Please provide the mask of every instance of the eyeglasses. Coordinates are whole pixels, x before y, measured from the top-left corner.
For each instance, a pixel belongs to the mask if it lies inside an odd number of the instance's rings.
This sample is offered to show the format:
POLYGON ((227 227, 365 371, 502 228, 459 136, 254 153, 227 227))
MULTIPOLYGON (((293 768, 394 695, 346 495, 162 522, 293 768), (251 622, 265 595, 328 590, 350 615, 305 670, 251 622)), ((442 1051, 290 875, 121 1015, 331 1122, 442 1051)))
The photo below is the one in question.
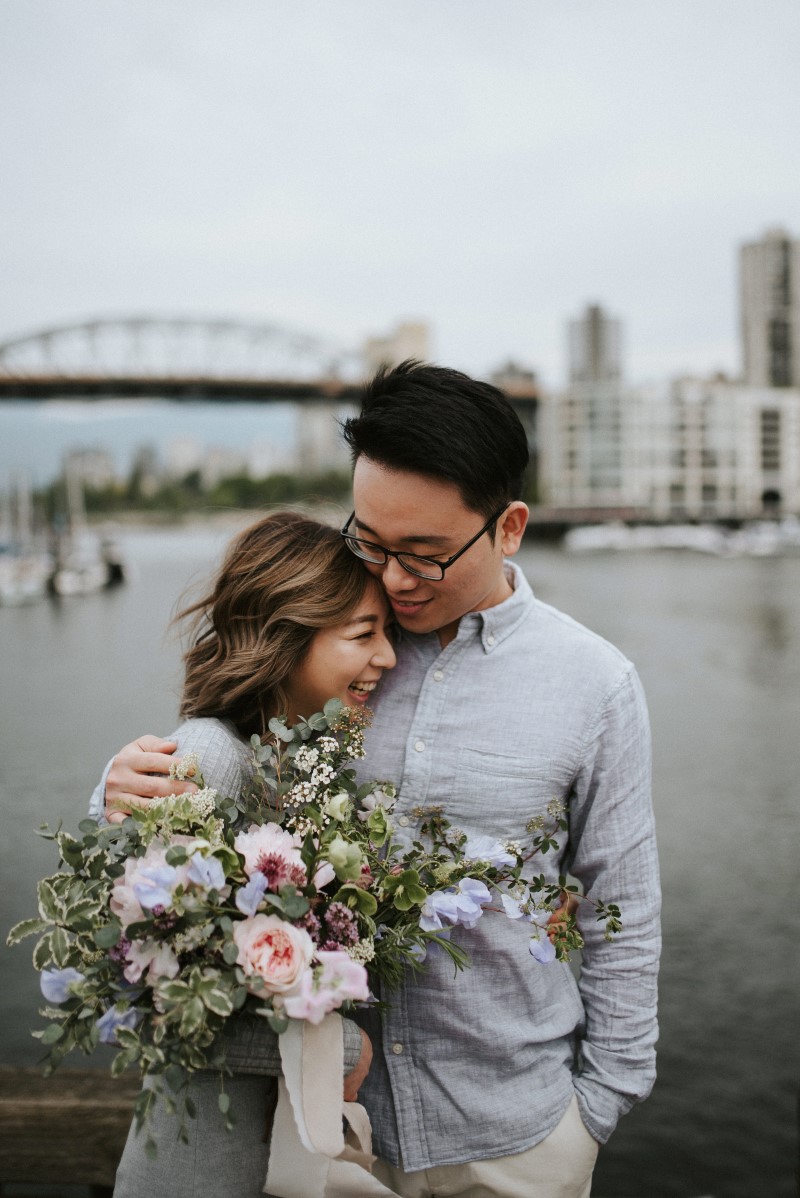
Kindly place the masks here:
POLYGON ((497 510, 474 536, 454 554, 445 561, 438 561, 429 557, 411 553, 391 551, 378 544, 352 535, 347 531, 355 516, 355 511, 351 514, 341 531, 341 535, 352 552, 361 559, 372 564, 385 565, 391 557, 395 558, 402 568, 413 575, 432 581, 442 581, 445 575, 445 571, 488 531, 508 506, 507 502, 497 510))

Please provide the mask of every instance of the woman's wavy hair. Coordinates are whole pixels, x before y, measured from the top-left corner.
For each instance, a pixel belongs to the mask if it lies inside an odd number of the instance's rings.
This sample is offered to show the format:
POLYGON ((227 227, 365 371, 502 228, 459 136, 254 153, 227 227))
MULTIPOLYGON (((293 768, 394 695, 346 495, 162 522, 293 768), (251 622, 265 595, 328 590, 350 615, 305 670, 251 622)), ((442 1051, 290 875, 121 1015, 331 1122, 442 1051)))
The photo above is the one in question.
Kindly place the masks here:
POLYGON ((182 717, 211 716, 232 721, 242 736, 265 735, 270 718, 287 711, 287 682, 305 657, 317 630, 343 623, 362 598, 370 576, 334 529, 292 511, 272 513, 241 533, 229 547, 211 592, 178 613, 174 620, 189 624, 190 644, 184 655, 185 678, 181 702, 182 717))

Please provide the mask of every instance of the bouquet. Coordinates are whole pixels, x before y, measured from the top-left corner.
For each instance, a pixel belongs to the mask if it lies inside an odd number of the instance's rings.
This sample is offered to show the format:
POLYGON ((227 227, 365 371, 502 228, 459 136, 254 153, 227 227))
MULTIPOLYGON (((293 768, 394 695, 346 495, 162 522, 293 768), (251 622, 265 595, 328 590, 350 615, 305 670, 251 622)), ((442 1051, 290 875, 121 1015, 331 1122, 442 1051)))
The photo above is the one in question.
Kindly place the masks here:
MULTIPOLYGON (((457 969, 469 964, 465 950, 450 939, 452 927, 472 928, 490 910, 531 924, 530 952, 540 963, 563 959, 583 942, 570 912, 553 929, 546 926, 564 894, 581 895, 563 876, 556 884, 528 875, 530 859, 557 847, 555 833, 568 827, 560 804, 549 805, 550 827, 543 818, 529 823, 530 843, 501 843, 486 835, 470 836, 450 825, 439 807, 415 808, 420 836, 410 844, 395 837, 392 812, 398 793, 388 781, 358 785, 351 761, 363 756, 363 735, 370 714, 331 700, 323 711, 289 728, 283 720, 270 720, 268 740, 252 737, 253 790, 233 799, 205 788, 199 761, 190 753, 174 765, 173 778, 191 777, 201 788, 197 793, 155 800, 118 824, 103 826, 88 818, 79 824, 80 839, 60 829, 41 833, 57 843, 62 870, 38 883, 39 915, 12 928, 9 944, 38 933, 32 961, 40 974, 48 1027, 34 1033, 46 1048, 45 1067, 50 1073, 73 1048, 89 1053, 101 1042, 117 1045, 112 1075, 134 1066, 157 1082, 140 1093, 134 1114, 140 1127, 159 1093, 173 1112, 182 1093, 187 1114, 194 1113, 185 1087, 189 1074, 202 1069, 225 1071, 223 1032, 230 1020, 249 1013, 265 1019, 278 1035, 294 1020, 321 1021, 328 1012, 389 997, 409 969, 420 970, 432 947, 447 954, 457 969)), ((618 906, 590 899, 609 939, 621 926, 618 906)), ((234 1122, 223 1084, 218 1105, 229 1126, 234 1122)))

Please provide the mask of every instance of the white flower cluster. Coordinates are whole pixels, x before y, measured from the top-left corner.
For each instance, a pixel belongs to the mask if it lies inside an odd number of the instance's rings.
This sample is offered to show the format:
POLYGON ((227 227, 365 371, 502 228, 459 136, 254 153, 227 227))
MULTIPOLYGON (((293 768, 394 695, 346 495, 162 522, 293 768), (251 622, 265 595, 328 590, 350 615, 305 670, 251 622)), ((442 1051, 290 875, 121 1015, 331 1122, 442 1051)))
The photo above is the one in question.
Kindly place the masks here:
POLYGON ((294 764, 299 771, 306 773, 310 773, 319 760, 319 749, 308 745, 303 745, 298 750, 294 758, 294 764))
POLYGON ((217 794, 215 789, 207 787, 189 796, 190 803, 193 810, 199 819, 207 819, 214 813, 217 794))
POLYGON ((345 950, 351 959, 361 964, 365 964, 371 961, 375 958, 375 948, 373 938, 368 938, 359 941, 354 945, 347 947, 345 950))
POLYGON ((520 842, 516 840, 510 840, 503 843, 503 847, 506 852, 513 855, 521 856, 524 851, 520 842))
POLYGON ((288 797, 288 801, 290 805, 303 806, 314 801, 317 797, 317 786, 312 780, 295 782, 290 791, 288 797))
POLYGON ((326 754, 332 754, 339 752, 339 744, 335 737, 327 736, 320 736, 317 741, 317 746, 321 753, 326 754))
POLYGON ((192 751, 187 753, 181 758, 172 760, 170 766, 169 775, 171 779, 184 780, 187 778, 195 777, 199 770, 199 758, 196 752, 192 751))

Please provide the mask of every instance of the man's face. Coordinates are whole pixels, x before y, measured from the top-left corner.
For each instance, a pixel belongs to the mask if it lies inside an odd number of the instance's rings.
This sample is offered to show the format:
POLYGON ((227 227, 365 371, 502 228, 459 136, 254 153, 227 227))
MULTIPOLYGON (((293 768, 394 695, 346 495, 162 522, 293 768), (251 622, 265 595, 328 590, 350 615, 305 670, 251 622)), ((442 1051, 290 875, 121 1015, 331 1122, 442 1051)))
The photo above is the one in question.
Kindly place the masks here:
MULTIPOLYGON (((466 506, 455 484, 408 472, 389 469, 361 455, 356 463, 353 480, 355 515, 352 532, 394 551, 404 551, 444 560, 453 555, 479 531, 486 517, 466 506)), ((444 646, 455 636, 461 615, 496 605, 512 592, 503 571, 503 558, 517 551, 528 512, 524 504, 515 501, 498 520, 494 543, 486 532, 448 570, 440 583, 423 579, 406 572, 393 557, 383 566, 366 564, 373 574, 381 580, 399 625, 418 634, 437 631, 444 646)))

